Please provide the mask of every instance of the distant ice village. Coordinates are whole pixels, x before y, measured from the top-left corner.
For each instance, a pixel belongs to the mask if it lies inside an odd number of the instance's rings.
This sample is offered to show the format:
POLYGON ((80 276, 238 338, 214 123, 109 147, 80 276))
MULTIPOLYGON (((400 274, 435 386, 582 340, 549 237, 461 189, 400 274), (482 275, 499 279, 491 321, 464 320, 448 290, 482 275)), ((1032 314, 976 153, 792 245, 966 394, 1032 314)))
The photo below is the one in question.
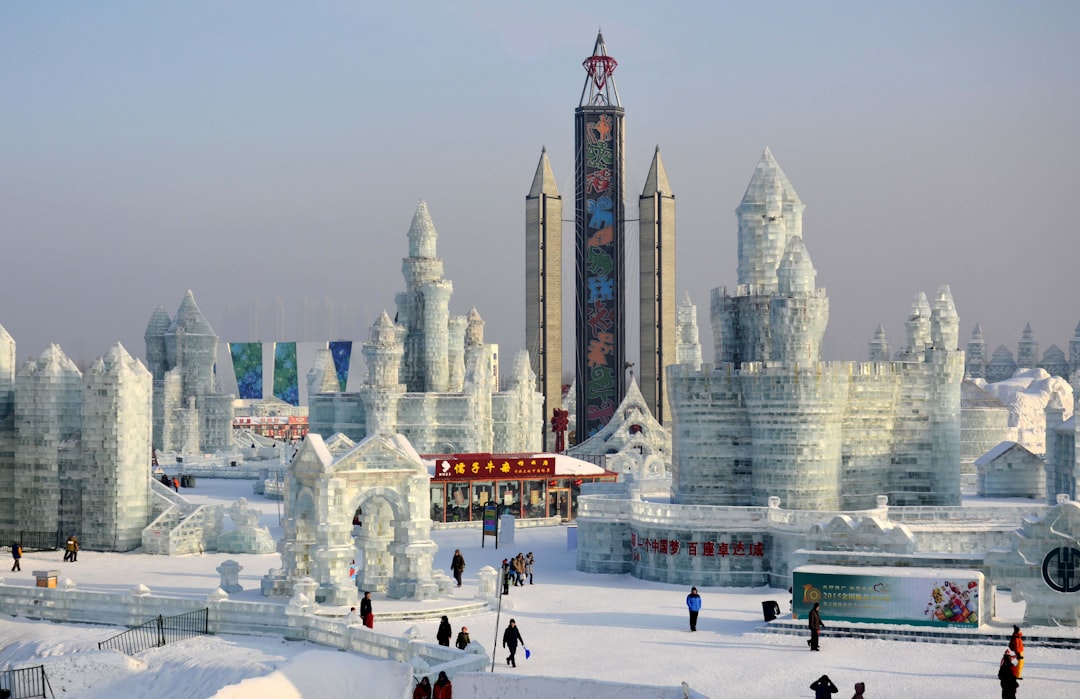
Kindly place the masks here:
MULTIPOLYGON (((322 605, 355 606, 363 589, 414 601, 441 599, 453 582, 435 561, 434 528, 481 528, 494 516, 505 527, 574 525, 578 570, 688 585, 790 588, 795 620, 815 602, 835 621, 974 629, 992 622, 995 589, 1025 603, 1025 624, 1080 627, 1080 519, 1076 407, 1080 381, 1080 325, 1064 351, 1054 344, 1042 352, 1032 327, 1022 329, 1015 356, 1003 345, 990 353, 978 323, 962 347, 960 317, 947 284, 929 293, 915 289, 902 334, 890 339, 879 325, 860 361, 826 362, 819 355, 830 308, 802 232, 803 203, 771 152, 765 149, 737 207, 736 283, 714 289, 709 300, 711 358, 704 360, 694 299, 675 295, 675 202, 658 148, 638 200, 639 250, 625 250, 622 168, 624 114, 612 76, 615 64, 598 36, 575 121, 578 147, 574 310, 577 356, 562 358, 562 204, 546 151, 541 154, 526 201, 526 350, 503 363, 477 308, 454 316, 432 216, 421 201, 403 240, 402 287, 362 341, 227 343, 228 371, 219 371, 219 339, 189 290, 174 313, 150 308, 143 359, 117 343, 81 372, 57 345, 18 365, 15 340, 0 326, 0 541, 53 549, 74 533, 84 549, 166 556, 208 551, 280 554, 281 565, 262 578, 262 595, 288 601, 251 612, 250 603, 230 602, 230 570, 224 570, 211 621, 215 629, 250 632, 257 628, 338 644, 314 612, 322 605), (248 478, 253 496, 282 500, 284 537, 275 541, 241 500, 230 507, 192 505, 171 482, 174 473, 188 485, 205 478, 248 478), (638 254, 641 357, 630 363, 625 354, 626 258, 638 254)), ((57 621, 133 621, 145 610, 138 594, 90 599, 46 576, 34 589, 0 584, 0 608, 15 615, 35 604, 57 621)), ((447 647, 425 657, 426 667, 481 670, 487 660, 447 647)), ((481 574, 480 603, 498 604, 498 571, 481 574)), ((385 639, 351 637, 352 647, 386 657, 385 639)))

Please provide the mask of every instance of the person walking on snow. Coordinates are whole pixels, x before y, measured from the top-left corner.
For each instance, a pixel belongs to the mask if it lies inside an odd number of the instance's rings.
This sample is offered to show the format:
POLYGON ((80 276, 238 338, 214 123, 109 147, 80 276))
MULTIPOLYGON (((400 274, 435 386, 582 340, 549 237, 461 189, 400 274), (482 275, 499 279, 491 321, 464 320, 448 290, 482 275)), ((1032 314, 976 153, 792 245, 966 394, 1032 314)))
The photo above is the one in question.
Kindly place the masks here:
POLYGON ((832 694, 838 693, 838 688, 826 674, 824 674, 812 683, 809 688, 815 691, 815 699, 831 699, 832 694))
POLYGON ((77 537, 73 534, 67 538, 65 546, 65 552, 63 560, 67 562, 76 562, 78 550, 79 550, 77 537))
POLYGON ((812 609, 809 614, 809 619, 808 623, 810 631, 811 637, 808 641, 811 651, 819 651, 819 633, 825 626, 821 620, 819 603, 815 602, 812 609))
POLYGON ((516 668, 516 659, 515 657, 518 644, 525 645, 517 627, 514 619, 511 619, 508 626, 504 632, 502 640, 502 646, 508 649, 509 654, 506 660, 507 664, 516 668))
POLYGON ((462 587, 462 577, 465 566, 465 561, 459 549, 456 549, 452 558, 451 569, 458 587, 462 587))
POLYGON ((1016 699, 1016 694, 1019 684, 1015 674, 1014 654, 1011 650, 1006 650, 1001 660, 997 676, 1001 687, 1001 695, 1002 699, 1016 699))
POLYGON ((533 573, 534 557, 532 552, 529 552, 525 559, 525 570, 529 580, 529 584, 532 585, 533 583, 533 573))
POLYGON ((1016 662, 1014 669, 1014 677, 1018 680, 1022 680, 1022 672, 1024 664, 1024 645, 1022 632, 1018 626, 1014 625, 1013 629, 1013 633, 1008 646, 1015 656, 1016 662))
POLYGON ((364 627, 373 628, 373 610, 372 603, 369 591, 365 591, 363 599, 361 600, 360 613, 364 627))
POLYGON ((436 635, 437 639, 439 645, 449 647, 452 634, 452 628, 446 615, 443 615, 436 635))
POLYGON ((455 641, 455 647, 464 651, 471 641, 469 632, 467 627, 463 626, 455 641))
POLYGON ((692 587, 691 591, 686 598, 686 602, 689 612, 689 623, 691 632, 696 632, 697 619, 702 605, 702 601, 696 587, 692 587))
POLYGON ((22 549, 18 542, 13 541, 11 544, 11 550, 13 558, 13 565, 11 569, 12 572, 21 571, 21 567, 22 549))

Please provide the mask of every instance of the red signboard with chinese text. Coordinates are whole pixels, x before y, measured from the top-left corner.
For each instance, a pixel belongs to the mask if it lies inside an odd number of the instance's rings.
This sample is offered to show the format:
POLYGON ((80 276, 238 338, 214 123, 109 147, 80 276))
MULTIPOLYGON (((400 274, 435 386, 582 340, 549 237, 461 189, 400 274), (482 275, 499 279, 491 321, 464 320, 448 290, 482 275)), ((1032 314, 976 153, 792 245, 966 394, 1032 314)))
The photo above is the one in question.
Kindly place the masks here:
POLYGON ((488 454, 476 454, 470 455, 462 454, 436 459, 434 481, 463 480, 527 479, 551 476, 555 474, 555 459, 551 457, 504 457, 488 454))

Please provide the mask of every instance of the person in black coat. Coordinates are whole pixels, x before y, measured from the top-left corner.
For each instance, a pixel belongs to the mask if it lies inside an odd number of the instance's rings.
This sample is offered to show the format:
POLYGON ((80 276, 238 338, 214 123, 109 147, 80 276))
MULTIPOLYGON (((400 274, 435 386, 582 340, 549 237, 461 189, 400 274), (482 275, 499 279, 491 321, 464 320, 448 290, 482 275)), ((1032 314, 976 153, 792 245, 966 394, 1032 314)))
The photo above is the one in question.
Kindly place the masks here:
POLYGON ((441 616, 441 621, 436 635, 438 644, 442 646, 449 646, 452 633, 452 628, 448 620, 448 616, 441 616))
POLYGON ((360 614, 364 627, 373 628, 373 609, 369 591, 365 591, 364 596, 361 601, 360 610, 360 614))
POLYGON ((819 603, 815 602, 812 609, 809 614, 809 618, 808 623, 810 631, 811 637, 808 641, 811 651, 819 651, 819 636, 820 630, 825 627, 821 619, 819 603))
POLYGON ((831 699, 831 695, 839 692, 837 687, 827 675, 823 675, 808 687, 815 691, 815 699, 831 699))
POLYGON ((465 566, 465 561, 459 549, 456 549, 452 558, 451 568, 458 587, 462 587, 462 576, 465 566))
POLYGON ((1019 684, 1014 672, 1014 667, 1013 652, 1006 649, 999 666, 998 677, 1001 688, 1001 695, 1002 699, 1016 699, 1016 694, 1019 684))
POLYGON ((455 647, 464 651, 471 641, 469 632, 467 627, 463 626, 456 639, 455 643, 455 647))
POLYGON ((509 654, 506 660, 508 665, 516 667, 516 659, 515 657, 518 644, 525 645, 517 627, 514 619, 511 619, 508 626, 504 632, 502 640, 502 646, 508 649, 509 654))

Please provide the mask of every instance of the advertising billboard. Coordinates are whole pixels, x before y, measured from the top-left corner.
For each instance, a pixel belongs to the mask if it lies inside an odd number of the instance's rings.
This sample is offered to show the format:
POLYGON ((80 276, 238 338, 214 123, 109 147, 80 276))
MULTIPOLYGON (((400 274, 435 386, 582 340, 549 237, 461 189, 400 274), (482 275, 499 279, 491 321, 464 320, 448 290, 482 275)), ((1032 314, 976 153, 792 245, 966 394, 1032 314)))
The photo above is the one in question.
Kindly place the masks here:
POLYGON ((818 566, 803 566, 793 571, 792 614, 794 619, 806 618, 814 603, 820 603, 821 618, 853 622, 976 628, 982 623, 980 598, 984 585, 984 576, 976 570, 949 569, 818 566))

